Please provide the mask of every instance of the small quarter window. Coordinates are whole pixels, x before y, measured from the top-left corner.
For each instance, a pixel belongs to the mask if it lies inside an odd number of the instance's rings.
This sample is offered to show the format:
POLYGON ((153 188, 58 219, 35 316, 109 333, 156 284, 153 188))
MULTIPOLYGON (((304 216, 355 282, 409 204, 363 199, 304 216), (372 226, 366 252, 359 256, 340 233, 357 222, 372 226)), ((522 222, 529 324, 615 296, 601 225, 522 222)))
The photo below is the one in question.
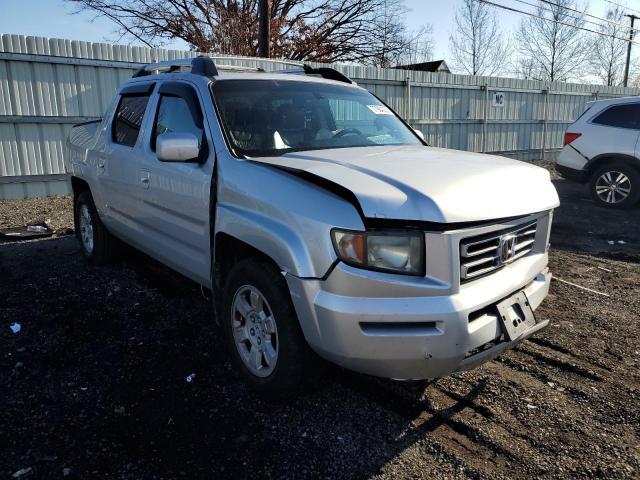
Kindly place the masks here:
POLYGON ((622 128, 636 129, 640 129, 640 104, 626 104, 622 105, 616 105, 609 108, 596 117, 592 122, 596 124, 622 128))
POLYGON ((128 95, 122 97, 117 108, 112 125, 112 138, 115 143, 133 147, 137 140, 148 101, 149 101, 149 95, 128 95))

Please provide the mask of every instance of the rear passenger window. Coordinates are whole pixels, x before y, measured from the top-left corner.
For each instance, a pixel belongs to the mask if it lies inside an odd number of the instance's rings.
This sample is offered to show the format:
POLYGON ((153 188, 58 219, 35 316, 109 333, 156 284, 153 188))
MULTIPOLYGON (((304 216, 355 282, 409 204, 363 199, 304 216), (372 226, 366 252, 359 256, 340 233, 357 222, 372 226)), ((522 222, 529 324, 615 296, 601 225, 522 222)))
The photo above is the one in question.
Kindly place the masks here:
POLYGON ((149 95, 137 95, 135 96, 123 96, 120 101, 113 120, 112 127, 112 137, 114 142, 131 147, 135 145, 140 129, 148 101, 149 101, 149 95))
POLYGON ((592 122, 598 124, 615 127, 634 129, 640 129, 640 104, 627 104, 625 105, 621 105, 613 106, 606 110, 595 118, 592 122))
POLYGON ((155 148, 155 140, 162 134, 168 132, 191 133, 197 137, 200 146, 202 145, 203 133, 202 114, 199 110, 199 106, 197 112, 192 113, 186 100, 180 97, 170 96, 162 96, 159 104, 152 147, 155 148), (198 118, 194 118, 194 113, 198 118))

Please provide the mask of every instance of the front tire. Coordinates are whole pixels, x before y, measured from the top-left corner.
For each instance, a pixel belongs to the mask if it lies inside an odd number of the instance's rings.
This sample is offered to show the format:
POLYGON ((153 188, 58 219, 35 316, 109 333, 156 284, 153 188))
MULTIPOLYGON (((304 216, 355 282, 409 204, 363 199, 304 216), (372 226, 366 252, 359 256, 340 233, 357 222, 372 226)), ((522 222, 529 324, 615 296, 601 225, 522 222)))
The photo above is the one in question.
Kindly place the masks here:
POLYGON ((640 173, 633 167, 627 164, 619 162, 612 162, 598 168, 591 177, 590 184, 590 193, 597 204, 603 206, 622 209, 631 207, 637 203, 640 198, 640 173))
POLYGON ((91 195, 89 191, 83 191, 78 196, 74 211, 74 220, 76 236, 80 243, 84 255, 92 264, 99 265, 106 264, 113 260, 116 254, 116 248, 117 240, 108 231, 101 221, 91 195))
POLYGON ((222 322, 225 335, 234 365, 251 386, 264 396, 274 398, 280 398, 299 389, 305 384, 315 366, 315 357, 304 337, 297 318, 284 277, 274 265, 263 259, 255 257, 239 261, 229 272, 224 291, 222 322))

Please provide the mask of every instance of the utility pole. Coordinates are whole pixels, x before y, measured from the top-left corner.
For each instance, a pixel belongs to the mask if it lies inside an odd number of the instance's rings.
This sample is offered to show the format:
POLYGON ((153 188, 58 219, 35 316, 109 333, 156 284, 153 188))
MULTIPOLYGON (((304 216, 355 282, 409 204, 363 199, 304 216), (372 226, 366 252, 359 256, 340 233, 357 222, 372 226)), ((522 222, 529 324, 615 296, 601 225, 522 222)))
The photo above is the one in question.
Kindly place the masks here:
POLYGON ((259 0, 259 10, 258 14, 259 18, 259 27, 258 44, 259 56, 265 58, 269 58, 270 21, 269 6, 269 0, 259 0))
POLYGON ((640 19, 640 17, 630 14, 632 15, 624 15, 630 18, 630 26, 629 39, 627 49, 627 54, 624 75, 623 86, 627 88, 628 84, 629 70, 630 66, 631 52, 634 35, 634 22, 636 19, 640 19))

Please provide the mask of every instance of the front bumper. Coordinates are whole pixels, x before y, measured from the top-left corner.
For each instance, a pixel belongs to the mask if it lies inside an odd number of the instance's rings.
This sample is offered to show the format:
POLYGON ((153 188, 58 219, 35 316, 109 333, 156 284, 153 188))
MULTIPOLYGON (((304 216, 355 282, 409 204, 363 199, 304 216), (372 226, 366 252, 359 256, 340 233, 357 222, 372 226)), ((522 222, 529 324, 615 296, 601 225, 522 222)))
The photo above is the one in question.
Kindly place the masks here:
POLYGON ((286 275, 292 297, 307 341, 319 355, 348 369, 377 376, 400 379, 417 379, 442 377, 455 371, 473 368, 493 358, 501 352, 548 325, 548 321, 540 321, 513 342, 500 342, 503 333, 497 314, 492 312, 491 306, 514 293, 524 291, 533 309, 537 308, 548 293, 551 275, 547 268, 547 253, 524 258, 515 264, 496 273, 463 286, 452 294, 436 282, 431 284, 412 284, 412 279, 400 279, 396 282, 385 282, 386 292, 379 289, 363 271, 339 263, 327 280, 303 279, 286 275), (375 297, 362 295, 367 292, 375 297))

